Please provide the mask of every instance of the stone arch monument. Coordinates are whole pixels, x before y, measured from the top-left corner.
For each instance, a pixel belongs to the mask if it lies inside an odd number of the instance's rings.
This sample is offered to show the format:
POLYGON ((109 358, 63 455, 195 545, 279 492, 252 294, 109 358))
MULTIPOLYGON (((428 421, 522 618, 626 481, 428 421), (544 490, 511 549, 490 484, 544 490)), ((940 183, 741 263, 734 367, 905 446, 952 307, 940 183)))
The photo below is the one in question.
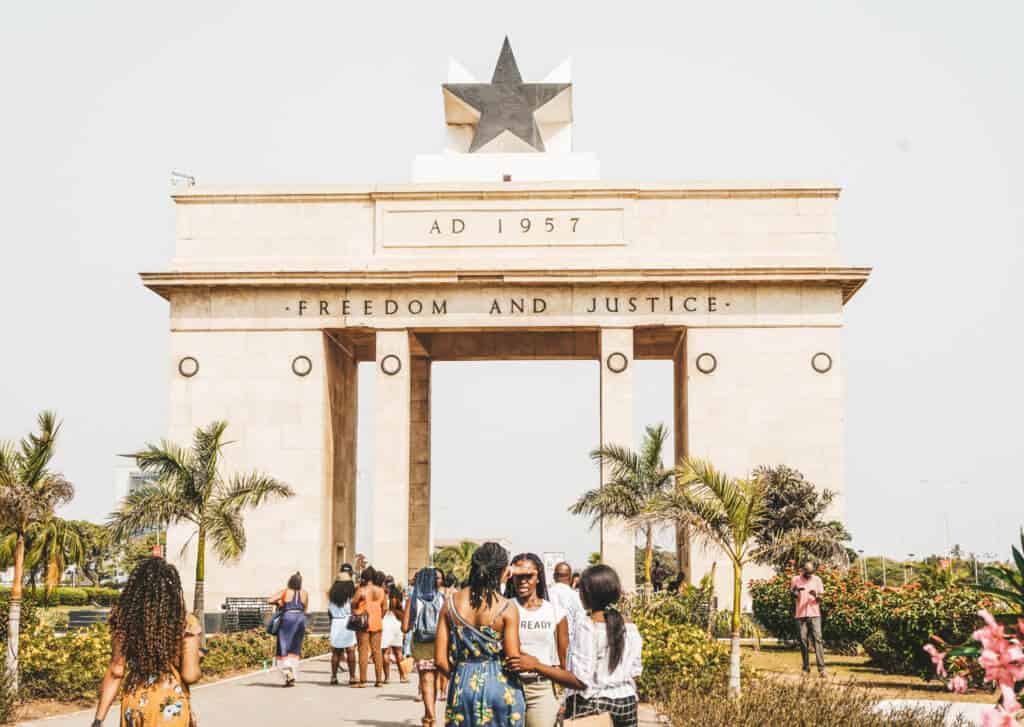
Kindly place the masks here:
MULTIPOLYGON (((572 151, 572 86, 567 62, 541 83, 523 83, 507 40, 490 83, 478 83, 455 62, 443 87, 448 149, 416 158, 412 184, 315 187, 176 187, 176 249, 168 271, 142 274, 144 284, 170 302, 170 439, 188 442, 195 427, 223 417, 231 423, 226 467, 267 471, 293 485, 296 497, 247 515, 248 550, 239 564, 223 567, 208 558, 207 601, 214 608, 224 596, 263 594, 299 567, 317 609, 339 563, 355 558, 357 363, 374 362, 377 407, 372 562, 401 579, 428 562, 430 551, 430 374, 433 361, 512 359, 581 359, 599 362, 601 442, 632 444, 633 361, 660 358, 674 363, 675 454, 706 457, 734 475, 781 461, 800 469, 819 485, 843 494, 843 372, 840 339, 844 305, 867 280, 869 269, 844 266, 836 238, 838 188, 827 184, 650 184, 601 181, 596 156, 572 151)), ((612 522, 600 533, 603 558, 632 583, 634 537, 612 522)), ((681 561, 694 581, 707 572, 716 555, 679 543, 681 561)), ((182 534, 172 530, 168 552, 190 568, 182 534)), ((731 593, 730 577, 721 563, 719 595, 731 593)))

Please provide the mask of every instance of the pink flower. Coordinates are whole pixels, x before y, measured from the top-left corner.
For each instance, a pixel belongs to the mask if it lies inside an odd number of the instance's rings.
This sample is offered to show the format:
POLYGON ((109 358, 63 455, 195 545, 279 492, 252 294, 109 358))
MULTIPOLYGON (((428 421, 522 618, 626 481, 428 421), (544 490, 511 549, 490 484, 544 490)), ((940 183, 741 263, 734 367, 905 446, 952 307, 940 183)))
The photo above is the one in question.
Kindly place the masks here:
POLYGON ((982 652, 978 659, 979 664, 985 669, 985 680, 994 682, 999 685, 1012 688, 1015 682, 1024 680, 1024 650, 1016 639, 1007 638, 1003 625, 997 623, 987 610, 981 610, 978 615, 986 622, 985 627, 974 632, 973 637, 982 644, 982 652))
POLYGON ((937 675, 944 678, 947 674, 944 663, 945 654, 938 651, 934 645, 930 644, 923 645, 923 650, 929 654, 937 675))
POLYGON ((1000 687, 1002 696, 1001 701, 1001 706, 1003 710, 1010 714, 1012 714, 1021 709, 1021 705, 1017 701, 1015 692, 1012 686, 1001 685, 1000 687))
POLYGON ((1015 727, 1015 722, 1012 715, 1004 711, 999 707, 987 710, 982 713, 982 727, 1015 727))
POLYGON ((966 678, 958 675, 951 678, 948 683, 948 689, 952 692, 959 694, 962 694, 966 692, 968 684, 966 678))

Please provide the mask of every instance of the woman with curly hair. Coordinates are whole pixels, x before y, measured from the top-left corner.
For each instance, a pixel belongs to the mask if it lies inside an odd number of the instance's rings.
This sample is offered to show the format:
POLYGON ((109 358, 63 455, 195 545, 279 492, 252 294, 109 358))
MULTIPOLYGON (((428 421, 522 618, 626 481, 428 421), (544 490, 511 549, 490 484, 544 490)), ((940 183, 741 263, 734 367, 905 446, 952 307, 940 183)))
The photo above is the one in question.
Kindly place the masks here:
MULTIPOLYGON (((444 604, 439 619, 435 644, 435 659, 437 670, 450 677, 445 723, 449 727, 522 727, 526 709, 522 683, 516 674, 504 668, 505 659, 518 659, 520 655, 519 627, 520 615, 514 602, 499 595, 508 563, 508 554, 499 544, 488 541, 472 555, 469 585, 444 604)), ((433 727, 432 720, 424 719, 424 727, 433 727)))
POLYGON ((142 561, 131 574, 110 619, 112 642, 111 660, 102 682, 93 727, 101 725, 121 687, 121 727, 139 727, 158 723, 164 727, 188 727, 192 720, 188 685, 200 679, 199 650, 201 628, 197 619, 186 611, 180 579, 176 568, 157 556, 142 561))

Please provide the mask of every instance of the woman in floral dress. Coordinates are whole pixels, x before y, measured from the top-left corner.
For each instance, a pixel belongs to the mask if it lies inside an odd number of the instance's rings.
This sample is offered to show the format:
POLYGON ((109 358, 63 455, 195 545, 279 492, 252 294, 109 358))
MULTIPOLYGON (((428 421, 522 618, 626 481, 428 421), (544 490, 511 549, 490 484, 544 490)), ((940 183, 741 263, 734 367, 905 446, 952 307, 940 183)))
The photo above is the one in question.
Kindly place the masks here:
MULTIPOLYGON (((500 596, 501 581, 508 565, 508 553, 497 543, 485 543, 473 555, 468 587, 461 590, 442 607, 434 650, 437 669, 450 677, 445 718, 445 727, 522 727, 525 714, 525 702, 522 684, 515 674, 504 668, 505 657, 520 657, 519 613, 515 603, 500 596)), ((433 727, 432 720, 424 719, 424 727, 433 727)))
POLYGON ((110 619, 112 642, 111 662, 102 682, 93 727, 101 725, 122 686, 120 727, 187 727, 193 722, 188 685, 200 679, 199 648, 201 629, 196 617, 187 613, 177 570, 161 558, 151 557, 143 561, 131 574, 110 619))

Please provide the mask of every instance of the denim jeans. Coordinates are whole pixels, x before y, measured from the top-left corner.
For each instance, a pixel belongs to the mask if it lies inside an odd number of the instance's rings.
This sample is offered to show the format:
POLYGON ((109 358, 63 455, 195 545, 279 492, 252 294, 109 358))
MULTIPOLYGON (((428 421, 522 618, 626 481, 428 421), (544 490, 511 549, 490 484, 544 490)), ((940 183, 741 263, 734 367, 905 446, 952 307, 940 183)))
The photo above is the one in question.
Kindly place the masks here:
POLYGON ((802 659, 802 669, 806 672, 810 671, 809 662, 809 638, 813 640, 816 660, 816 665, 819 672, 825 672, 825 665, 821 627, 821 616, 796 618, 798 627, 802 659))

